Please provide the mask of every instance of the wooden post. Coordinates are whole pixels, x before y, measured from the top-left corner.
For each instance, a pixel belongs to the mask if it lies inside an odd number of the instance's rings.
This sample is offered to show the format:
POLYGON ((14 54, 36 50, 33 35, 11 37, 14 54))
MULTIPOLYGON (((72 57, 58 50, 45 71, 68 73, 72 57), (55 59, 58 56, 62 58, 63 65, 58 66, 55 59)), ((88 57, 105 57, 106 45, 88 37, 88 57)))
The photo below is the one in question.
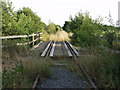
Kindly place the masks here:
MULTIPOLYGON (((39 34, 39 39, 41 36, 41 34, 39 34)), ((38 40, 41 42, 41 39, 38 40)))
MULTIPOLYGON (((37 38, 40 38, 39 37, 40 35, 38 34, 37 38)), ((39 39, 37 40, 38 44, 40 40, 39 39)))
POLYGON ((40 39, 39 40, 41 43, 41 37, 42 33, 40 33, 39 36, 40 39))
POLYGON ((34 45, 34 34, 33 32, 32 41, 33 47, 34 45))

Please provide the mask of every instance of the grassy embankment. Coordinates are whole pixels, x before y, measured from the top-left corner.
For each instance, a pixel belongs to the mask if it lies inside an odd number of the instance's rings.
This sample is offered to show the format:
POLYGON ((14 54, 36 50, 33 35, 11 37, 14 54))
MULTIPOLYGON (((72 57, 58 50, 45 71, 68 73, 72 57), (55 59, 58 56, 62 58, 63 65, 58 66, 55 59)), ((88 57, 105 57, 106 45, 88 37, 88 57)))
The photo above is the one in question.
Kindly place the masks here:
POLYGON ((53 64, 52 63, 51 61, 45 61, 45 62, 40 58, 39 53, 42 52, 38 50, 37 52, 33 50, 32 52, 28 46, 17 46, 15 42, 13 41, 9 41, 11 42, 7 42, 7 44, 3 45, 6 47, 3 47, 2 60, 3 73, 2 76, 3 76, 2 78, 2 82, 3 88, 31 88, 36 76, 38 75, 36 74, 40 74, 41 76, 41 80, 44 80, 45 77, 49 77, 52 73, 52 69, 49 67, 53 64))
POLYGON ((81 55, 81 57, 79 57, 79 60, 86 69, 88 73, 99 88, 119 88, 120 86, 119 87, 120 79, 120 59, 119 61, 120 55, 118 54, 114 54, 107 51, 103 50, 98 47, 97 48, 95 47, 91 47, 93 48, 88 48, 87 51, 88 52, 85 56, 85 54, 81 55))

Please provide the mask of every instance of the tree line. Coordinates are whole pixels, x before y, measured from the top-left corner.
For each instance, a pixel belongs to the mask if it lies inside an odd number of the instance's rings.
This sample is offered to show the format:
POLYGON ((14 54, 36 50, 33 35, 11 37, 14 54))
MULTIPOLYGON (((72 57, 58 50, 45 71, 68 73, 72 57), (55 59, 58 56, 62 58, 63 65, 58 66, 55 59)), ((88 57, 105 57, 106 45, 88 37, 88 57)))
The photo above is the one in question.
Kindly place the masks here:
POLYGON ((12 2, 7 1, 3 1, 1 2, 2 8, 2 34, 3 36, 14 35, 22 35, 36 33, 40 32, 55 33, 57 31, 62 29, 60 25, 57 25, 52 22, 49 23, 49 25, 46 25, 42 20, 41 22, 41 18, 34 12, 29 8, 27 7, 23 7, 23 8, 16 11, 14 11, 14 7, 12 6, 12 2))
POLYGON ((120 36, 117 34, 120 30, 120 28, 118 28, 114 26, 103 25, 102 22, 103 19, 100 17, 96 19, 93 19, 89 14, 89 12, 85 12, 85 13, 78 12, 78 14, 73 18, 71 15, 69 21, 65 21, 65 23, 63 27, 62 27, 59 25, 57 25, 52 22, 49 23, 49 25, 46 25, 41 19, 38 15, 29 8, 27 7, 23 7, 23 8, 16 11, 14 11, 14 7, 12 6, 12 2, 7 1, 3 1, 1 2, 2 8, 2 34, 3 36, 14 35, 22 35, 35 33, 42 32, 46 34, 47 35, 54 33, 63 29, 64 30, 67 32, 72 32, 73 34, 71 37, 71 43, 75 45, 86 46, 92 46, 97 45, 103 43, 103 40, 100 40, 99 37, 101 37, 101 36, 106 38, 108 46, 111 47, 112 47, 113 43, 114 40, 119 39, 120 39, 120 36))
POLYGON ((103 18, 99 16, 97 19, 93 19, 89 14, 89 12, 84 13, 78 12, 77 16, 76 14, 74 18, 71 16, 70 15, 70 19, 69 21, 65 21, 65 23, 63 27, 64 30, 68 32, 72 32, 73 34, 71 38, 71 40, 72 44, 80 46, 93 46, 103 43, 103 41, 104 40, 100 39, 100 37, 104 37, 107 41, 109 47, 111 47, 113 45, 113 41, 120 38, 120 35, 119 37, 118 33, 120 30, 120 28, 110 25, 110 26, 102 24, 103 18))

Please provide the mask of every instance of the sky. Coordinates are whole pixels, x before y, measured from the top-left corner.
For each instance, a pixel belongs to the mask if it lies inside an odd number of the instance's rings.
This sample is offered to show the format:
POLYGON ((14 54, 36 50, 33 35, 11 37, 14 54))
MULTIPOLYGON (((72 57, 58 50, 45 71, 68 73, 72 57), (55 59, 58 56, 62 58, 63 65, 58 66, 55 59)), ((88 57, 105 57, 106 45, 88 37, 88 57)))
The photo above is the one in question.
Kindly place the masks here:
POLYGON ((118 3, 120 0, 9 0, 13 2, 13 6, 15 11, 21 9, 23 7, 28 7, 40 17, 42 18, 40 19, 48 25, 49 23, 49 21, 54 22, 56 24, 63 26, 65 22, 69 20, 70 14, 73 18, 77 13, 82 11, 83 12, 89 11, 90 12, 90 16, 94 19, 98 18, 99 16, 103 17, 104 21, 103 22, 104 24, 108 24, 109 26, 108 19, 104 17, 108 16, 107 17, 109 16, 109 13, 110 11, 114 24, 116 24, 116 22, 118 19, 118 3))

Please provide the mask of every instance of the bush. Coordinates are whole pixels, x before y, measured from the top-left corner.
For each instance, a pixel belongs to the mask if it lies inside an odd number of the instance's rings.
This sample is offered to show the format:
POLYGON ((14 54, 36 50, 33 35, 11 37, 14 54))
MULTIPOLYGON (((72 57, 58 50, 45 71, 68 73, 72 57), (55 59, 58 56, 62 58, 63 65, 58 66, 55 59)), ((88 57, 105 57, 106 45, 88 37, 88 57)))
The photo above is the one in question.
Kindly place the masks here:
POLYGON ((106 35, 104 35, 107 41, 110 48, 113 46, 113 42, 116 38, 116 32, 111 30, 109 30, 104 34, 106 35))

